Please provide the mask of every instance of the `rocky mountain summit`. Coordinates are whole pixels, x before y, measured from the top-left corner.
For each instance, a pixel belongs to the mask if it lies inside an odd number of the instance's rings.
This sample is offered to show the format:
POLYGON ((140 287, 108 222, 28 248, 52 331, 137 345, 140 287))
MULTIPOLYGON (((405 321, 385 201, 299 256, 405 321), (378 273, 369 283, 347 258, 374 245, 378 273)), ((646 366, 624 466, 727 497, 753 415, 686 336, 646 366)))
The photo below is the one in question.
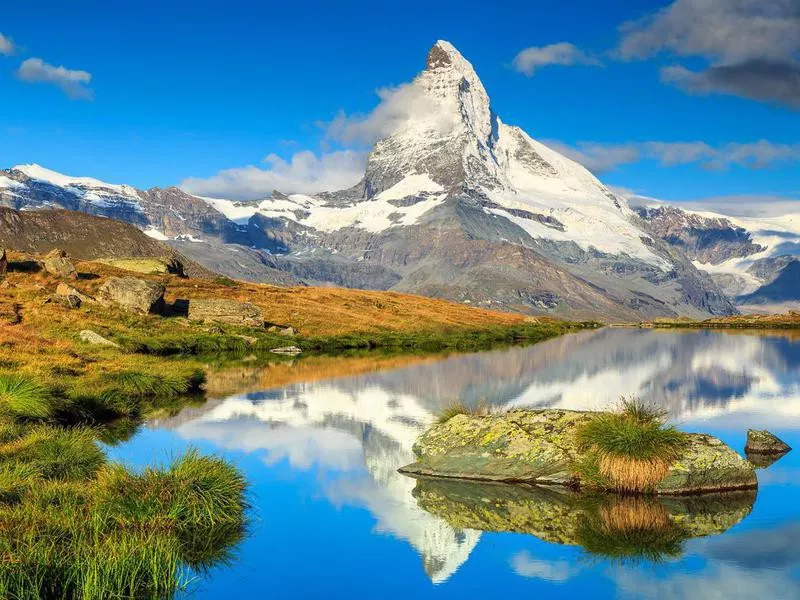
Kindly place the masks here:
MULTIPOLYGON (((736 312, 731 302, 708 273, 696 268, 698 242, 676 243, 643 218, 581 166, 530 137, 524 130, 504 123, 493 110, 487 92, 471 64, 449 42, 439 41, 430 49, 424 70, 408 86, 407 114, 396 120, 391 132, 377 142, 369 156, 363 179, 350 189, 311 196, 275 191, 270 198, 246 203, 195 196, 177 188, 142 190, 81 177, 68 177, 33 164, 0 171, 0 204, 16 208, 67 208, 127 221, 208 267, 238 278, 283 283, 288 281, 412 292, 485 307, 567 317, 630 320, 667 316, 701 317, 736 312)), ((756 248, 744 242, 733 252, 738 256, 756 248)))

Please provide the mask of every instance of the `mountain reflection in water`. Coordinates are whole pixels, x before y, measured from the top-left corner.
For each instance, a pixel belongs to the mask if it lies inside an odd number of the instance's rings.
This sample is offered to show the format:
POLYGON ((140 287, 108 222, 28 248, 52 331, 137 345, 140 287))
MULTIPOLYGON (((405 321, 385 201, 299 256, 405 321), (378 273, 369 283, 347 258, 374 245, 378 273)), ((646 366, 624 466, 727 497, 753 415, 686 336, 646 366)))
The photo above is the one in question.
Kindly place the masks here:
MULTIPOLYGON (((426 574, 433 583, 446 582, 468 560, 485 531, 512 531, 563 544, 575 544, 598 555, 605 531, 606 556, 632 548, 632 555, 649 560, 679 557, 686 541, 719 534, 745 519, 755 498, 744 494, 717 504, 665 501, 653 504, 603 504, 576 508, 577 500, 560 495, 545 503, 540 496, 498 502, 482 489, 417 482, 396 472, 398 468, 413 461, 412 443, 444 407, 457 402, 471 405, 486 401, 503 406, 557 407, 573 409, 606 409, 624 395, 636 394, 665 408, 673 421, 688 430, 708 431, 725 438, 725 431, 742 443, 746 427, 769 428, 792 433, 800 424, 800 343, 787 336, 729 334, 720 332, 601 329, 565 336, 532 346, 484 353, 431 358, 309 358, 259 369, 246 368, 210 377, 208 403, 149 424, 153 431, 170 430, 186 441, 209 443, 223 451, 257 455, 267 465, 287 464, 294 470, 336 472, 338 476, 320 483, 325 498, 336 506, 351 506, 369 510, 376 522, 376 531, 411 545, 421 556, 426 574), (551 533, 508 519, 531 513, 531 507, 571 513, 570 521, 546 519, 540 524, 551 533), (646 537, 667 541, 648 556, 646 537), (476 518, 474 507, 486 507, 483 518, 476 518), (650 530, 640 522, 651 519, 650 530)), ((562 582, 574 574, 576 565, 545 565, 526 552, 516 553, 509 563, 516 573, 562 582)), ((641 582, 630 578, 625 584, 634 589, 641 582)), ((124 446, 117 456, 126 457, 124 446)))

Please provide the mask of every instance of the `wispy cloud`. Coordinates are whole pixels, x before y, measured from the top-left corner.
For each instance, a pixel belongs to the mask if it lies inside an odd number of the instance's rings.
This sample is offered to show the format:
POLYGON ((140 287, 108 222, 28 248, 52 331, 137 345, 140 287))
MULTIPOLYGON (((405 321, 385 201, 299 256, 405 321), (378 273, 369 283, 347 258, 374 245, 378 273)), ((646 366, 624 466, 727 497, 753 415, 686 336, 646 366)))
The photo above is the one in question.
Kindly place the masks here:
POLYGON ((56 67, 45 62, 39 58, 29 58, 24 61, 17 71, 17 75, 20 80, 30 83, 44 83, 58 86, 70 99, 92 100, 94 96, 93 91, 88 87, 93 76, 85 71, 68 69, 63 66, 56 67))
POLYGON ((182 182, 181 187, 191 193, 203 196, 245 200, 263 198, 276 189, 284 193, 305 193, 310 194, 347 188, 357 183, 363 175, 366 159, 365 153, 349 150, 318 154, 309 151, 296 152, 288 161, 273 154, 266 157, 264 167, 251 165, 223 170, 210 178, 188 178, 182 182))
POLYGON ((456 123, 458 115, 452 115, 452 120, 447 116, 452 114, 441 110, 439 101, 426 92, 419 82, 415 81, 395 87, 382 88, 376 91, 381 101, 370 113, 349 115, 341 111, 332 121, 317 123, 324 129, 326 138, 347 144, 359 144, 370 145, 397 130, 407 121, 414 120, 419 127, 442 132, 449 131, 456 123))
POLYGON ((781 144, 763 140, 745 143, 730 143, 714 146, 702 141, 675 142, 653 141, 617 143, 580 142, 573 146, 551 139, 547 144, 595 173, 605 173, 623 165, 648 160, 656 161, 662 167, 695 164, 709 170, 723 170, 733 167, 738 167, 755 169, 790 163, 800 162, 800 144, 781 144))
POLYGON ((764 101, 771 101, 800 109, 800 0, 676 0, 671 4, 653 15, 640 20, 625 23, 620 27, 622 38, 614 55, 623 60, 640 60, 665 52, 681 57, 702 57, 710 63, 705 70, 693 71, 679 64, 663 68, 661 74, 662 81, 693 93, 726 93, 764 101))
POLYGON ((16 46, 11 38, 4 35, 5 34, 0 33, 0 55, 5 55, 7 56, 12 54, 17 50, 16 46))
POLYGON ((513 58, 512 65, 515 70, 528 76, 532 76, 540 68, 551 65, 568 66, 578 65, 597 66, 602 66, 601 62, 596 58, 589 55, 572 44, 567 42, 553 44, 539 47, 534 46, 523 49, 513 58))
POLYGON ((792 214, 800 214, 800 198, 795 199, 787 196, 763 195, 730 195, 665 201, 650 197, 640 195, 633 190, 614 188, 614 192, 626 199, 631 206, 675 205, 689 210, 706 211, 737 217, 769 218, 792 214))

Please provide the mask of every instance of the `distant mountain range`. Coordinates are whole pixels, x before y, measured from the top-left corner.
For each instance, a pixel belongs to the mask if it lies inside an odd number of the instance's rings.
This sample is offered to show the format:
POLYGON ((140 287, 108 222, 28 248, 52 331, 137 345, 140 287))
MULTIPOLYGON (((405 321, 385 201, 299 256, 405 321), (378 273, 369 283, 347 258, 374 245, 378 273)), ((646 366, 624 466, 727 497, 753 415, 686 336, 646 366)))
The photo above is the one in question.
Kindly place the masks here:
POLYGON ((413 292, 485 307, 574 318, 643 319, 664 316, 702 317, 736 312, 736 300, 765 305, 800 298, 793 273, 800 244, 800 226, 796 215, 772 221, 737 219, 661 206, 630 208, 625 199, 613 193, 583 167, 528 136, 522 129, 503 123, 491 108, 489 98, 473 67, 448 43, 440 40, 429 51, 426 68, 411 84, 422 108, 398 122, 393 131, 372 148, 363 179, 351 189, 312 196, 274 192, 270 198, 251 202, 199 197, 176 188, 142 190, 83 177, 68 177, 33 164, 0 171, 0 205, 21 209, 62 208, 129 221, 154 238, 165 241, 208 268, 234 277, 278 283, 297 282, 413 292))

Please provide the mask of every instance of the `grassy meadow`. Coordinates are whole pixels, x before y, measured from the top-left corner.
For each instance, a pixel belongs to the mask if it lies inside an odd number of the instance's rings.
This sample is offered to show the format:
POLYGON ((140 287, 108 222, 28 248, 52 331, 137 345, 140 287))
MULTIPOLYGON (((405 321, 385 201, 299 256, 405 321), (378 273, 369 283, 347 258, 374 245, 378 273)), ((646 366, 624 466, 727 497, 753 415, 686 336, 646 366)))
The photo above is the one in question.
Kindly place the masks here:
POLYGON ((113 264, 77 263, 79 279, 66 282, 91 298, 108 276, 133 276, 166 284, 167 316, 134 314, 108 305, 85 301, 76 309, 48 300, 61 281, 38 268, 34 257, 10 254, 9 270, 0 286, 0 528, 0 598, 86 598, 169 597, 190 585, 194 575, 226 558, 247 529, 247 484, 238 470, 223 460, 190 452, 161 467, 137 472, 107 461, 100 442, 112 443, 130 435, 147 416, 173 412, 194 399, 202 400, 209 373, 215 374, 211 386, 222 384, 227 363, 259 365, 258 385, 275 385, 298 374, 280 367, 293 360, 302 372, 375 369, 427 352, 480 350, 508 344, 537 342, 590 324, 573 324, 476 309, 452 303, 401 294, 325 288, 284 288, 226 280, 193 280, 165 273, 130 273, 113 264), (205 324, 188 320, 179 308, 189 299, 217 297, 252 302, 261 308, 268 326, 258 329, 221 324, 205 324), (300 361, 269 354, 271 348, 293 345, 305 351, 300 361), (93 345, 80 339, 80 331, 89 329, 116 345, 93 345), (296 332, 290 337, 279 332, 289 326, 296 332), (351 356, 344 367, 341 355, 351 356))

